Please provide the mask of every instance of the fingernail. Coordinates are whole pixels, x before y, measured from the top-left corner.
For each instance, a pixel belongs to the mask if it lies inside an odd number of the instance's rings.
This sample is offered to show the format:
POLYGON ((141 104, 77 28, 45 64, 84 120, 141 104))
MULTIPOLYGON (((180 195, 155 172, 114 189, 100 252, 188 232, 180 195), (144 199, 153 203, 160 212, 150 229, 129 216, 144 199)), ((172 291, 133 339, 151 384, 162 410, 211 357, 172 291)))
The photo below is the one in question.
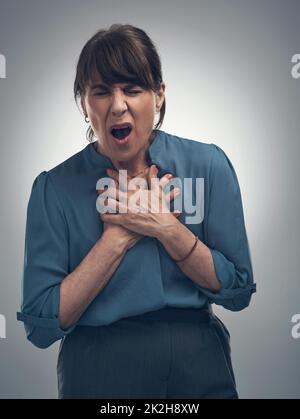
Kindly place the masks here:
POLYGON ((172 174, 168 174, 167 176, 169 179, 173 178, 173 175, 172 174))

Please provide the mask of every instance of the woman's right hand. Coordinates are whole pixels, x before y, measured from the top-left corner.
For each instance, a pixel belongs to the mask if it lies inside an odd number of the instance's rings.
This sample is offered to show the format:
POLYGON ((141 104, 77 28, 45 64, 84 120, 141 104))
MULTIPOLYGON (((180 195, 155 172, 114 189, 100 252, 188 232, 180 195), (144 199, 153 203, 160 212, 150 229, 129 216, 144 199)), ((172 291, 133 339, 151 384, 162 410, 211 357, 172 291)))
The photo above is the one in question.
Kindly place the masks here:
MULTIPOLYGON (((108 223, 104 222, 103 231, 115 240, 126 244, 126 248, 127 250, 134 246, 138 241, 144 237, 143 235, 139 234, 128 229, 120 225, 116 224, 108 223)), ((167 183, 171 181, 173 177, 171 174, 166 174, 159 180, 163 188, 167 183)), ((166 194, 166 201, 169 202, 174 198, 173 188, 169 193, 166 194)), ((128 190, 128 199, 135 191, 131 190, 128 190)), ((114 179, 116 183, 118 189, 119 187, 119 183, 117 178, 114 179)), ((172 213, 177 218, 180 214, 178 213, 172 213)), ((104 190, 97 190, 98 194, 104 192, 104 190)))

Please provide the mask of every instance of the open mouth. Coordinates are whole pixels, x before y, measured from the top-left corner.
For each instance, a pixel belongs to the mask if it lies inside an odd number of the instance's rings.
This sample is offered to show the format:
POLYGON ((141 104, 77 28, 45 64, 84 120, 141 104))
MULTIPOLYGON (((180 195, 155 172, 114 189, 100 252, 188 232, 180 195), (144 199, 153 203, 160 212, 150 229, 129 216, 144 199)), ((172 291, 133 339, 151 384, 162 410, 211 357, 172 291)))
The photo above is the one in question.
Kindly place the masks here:
POLYGON ((130 132, 132 131, 132 127, 128 126, 120 128, 113 128, 111 129, 111 133, 116 139, 121 140, 129 136, 130 132))

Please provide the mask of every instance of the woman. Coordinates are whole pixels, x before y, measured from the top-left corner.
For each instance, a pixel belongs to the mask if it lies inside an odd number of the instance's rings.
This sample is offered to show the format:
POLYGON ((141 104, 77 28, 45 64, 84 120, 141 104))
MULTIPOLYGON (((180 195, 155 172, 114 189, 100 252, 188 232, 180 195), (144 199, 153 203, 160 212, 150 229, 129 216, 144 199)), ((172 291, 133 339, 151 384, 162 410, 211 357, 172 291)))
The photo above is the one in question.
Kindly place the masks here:
POLYGON ((163 121, 166 103, 160 60, 153 43, 144 31, 130 25, 115 25, 106 30, 100 30, 86 43, 79 57, 74 88, 75 99, 79 99, 87 123, 89 144, 85 148, 51 170, 40 173, 34 181, 28 206, 22 308, 17 319, 24 321, 27 337, 36 347, 45 348, 61 338, 57 367, 59 398, 238 398, 231 361, 229 335, 225 325, 212 313, 211 304, 215 303, 235 312, 248 306, 255 288, 237 177, 228 157, 218 146, 181 138, 167 133, 159 129, 163 121), (184 197, 196 199, 196 207, 190 201, 179 211, 173 210, 184 197), (181 187, 177 190, 169 188, 174 179, 181 187), (200 180, 196 189, 187 179, 200 180), (141 181, 140 188, 131 188, 132 182, 141 181), (159 119, 154 127, 156 113, 159 119), (196 211, 195 217, 187 215, 196 211))

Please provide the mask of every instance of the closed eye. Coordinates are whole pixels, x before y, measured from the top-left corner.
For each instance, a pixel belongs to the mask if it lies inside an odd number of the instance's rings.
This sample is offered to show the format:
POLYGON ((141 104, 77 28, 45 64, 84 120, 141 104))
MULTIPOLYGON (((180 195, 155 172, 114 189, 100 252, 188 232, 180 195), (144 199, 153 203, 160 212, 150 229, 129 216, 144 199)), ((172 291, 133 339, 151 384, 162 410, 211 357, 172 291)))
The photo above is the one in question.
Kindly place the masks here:
MULTIPOLYGON (((127 90, 127 93, 130 94, 135 94, 142 93, 142 91, 136 90, 127 90)), ((107 92, 96 92, 95 95, 98 96, 103 96, 109 93, 107 92)))
POLYGON ((141 91, 128 91, 128 93, 136 94, 141 93, 141 91))

